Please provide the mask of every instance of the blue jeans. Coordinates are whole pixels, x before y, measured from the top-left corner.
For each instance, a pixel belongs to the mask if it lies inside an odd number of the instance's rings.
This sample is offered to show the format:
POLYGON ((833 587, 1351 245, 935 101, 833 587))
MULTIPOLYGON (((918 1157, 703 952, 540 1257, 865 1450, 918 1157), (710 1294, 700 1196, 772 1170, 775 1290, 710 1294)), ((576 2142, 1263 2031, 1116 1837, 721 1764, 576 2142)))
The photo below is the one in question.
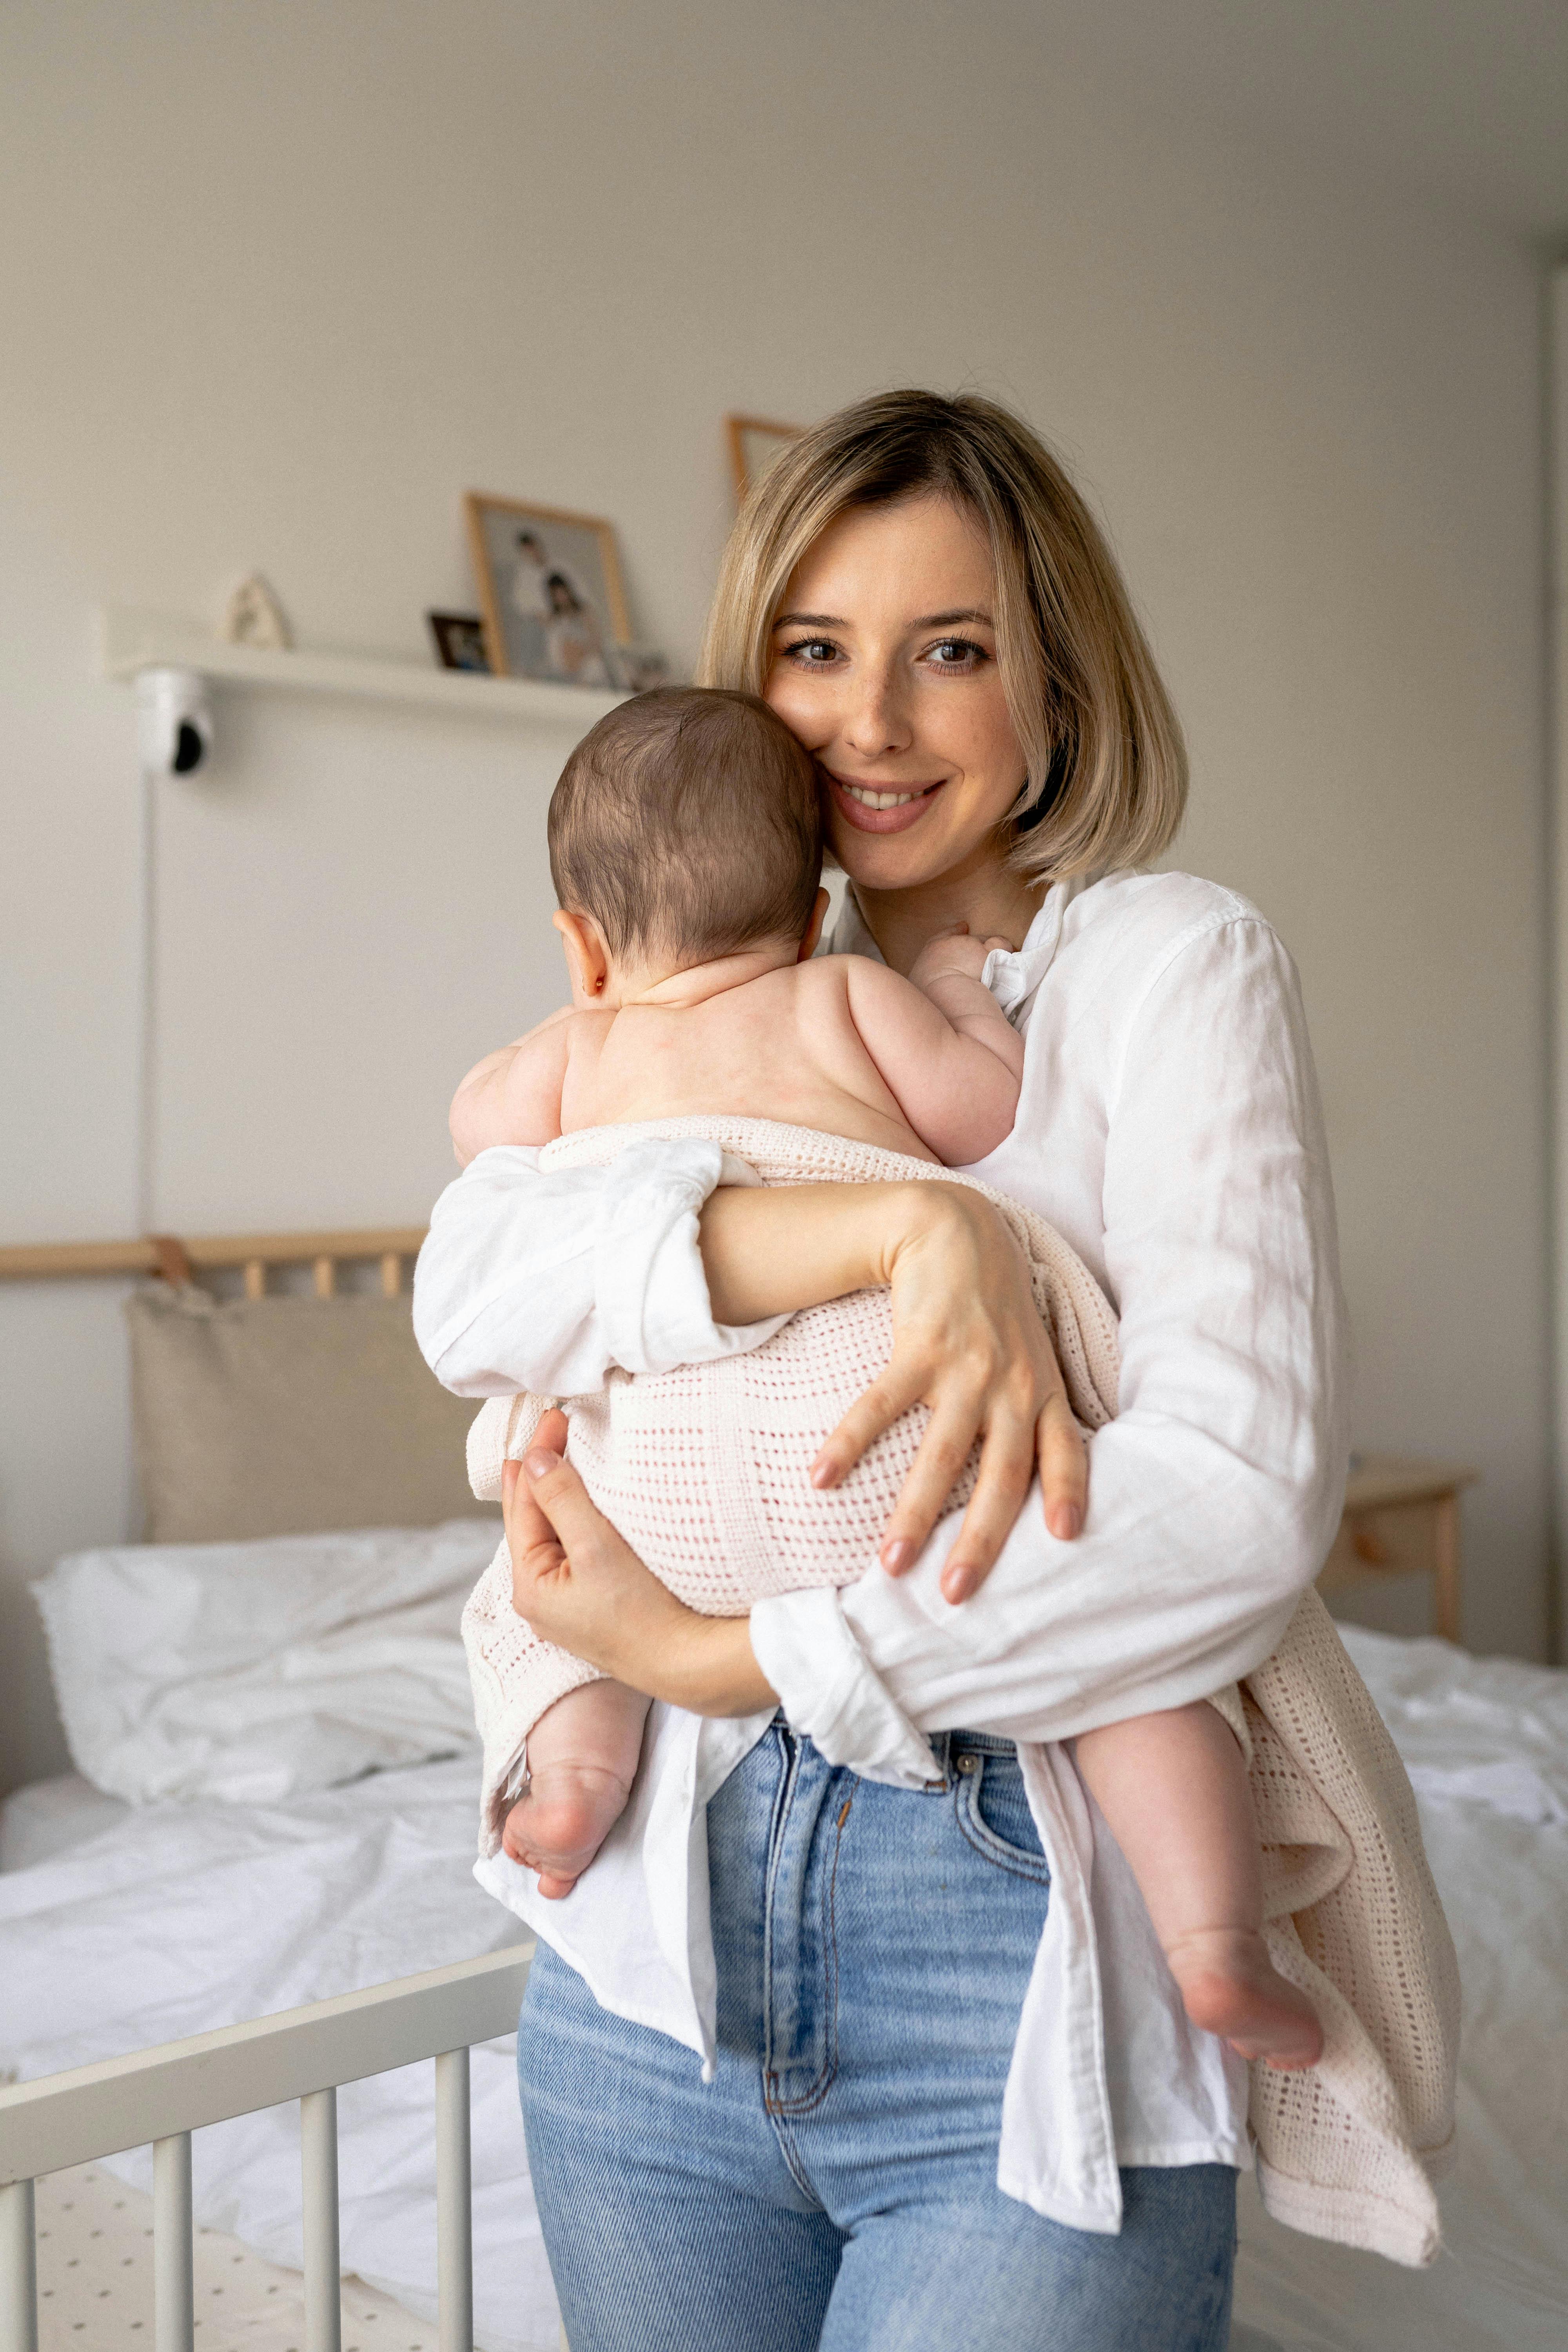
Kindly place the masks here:
POLYGON ((1120 2237, 1083 2233, 1040 2217, 995 2186, 1002 2099, 1016 2030, 1048 1899, 1048 1876, 1011 1742, 959 1731, 936 1740, 946 1780, 930 1793, 889 1789, 834 1767, 777 1721, 710 1803, 708 1828, 718 1988, 717 2079, 704 2086, 695 2054, 664 2036, 602 2011, 577 1974, 541 1944, 522 2004, 518 2062, 532 2179, 572 2352, 1220 2352, 1227 2339, 1235 2238, 1235 2173, 1224 2165, 1122 2171, 1125 2214, 1120 2237))

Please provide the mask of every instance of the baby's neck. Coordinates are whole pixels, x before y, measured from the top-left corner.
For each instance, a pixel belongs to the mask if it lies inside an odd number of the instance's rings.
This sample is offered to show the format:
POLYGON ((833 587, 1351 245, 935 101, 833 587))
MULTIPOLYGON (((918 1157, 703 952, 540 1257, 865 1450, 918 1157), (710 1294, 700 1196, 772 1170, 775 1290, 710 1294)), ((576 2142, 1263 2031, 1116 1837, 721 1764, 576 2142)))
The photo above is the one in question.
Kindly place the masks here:
POLYGON ((603 994, 595 1000, 595 1009, 617 1010, 638 1006, 686 1010, 774 971, 791 966, 797 961, 797 944, 779 940, 763 943, 725 957, 687 965, 616 963, 609 971, 603 994))

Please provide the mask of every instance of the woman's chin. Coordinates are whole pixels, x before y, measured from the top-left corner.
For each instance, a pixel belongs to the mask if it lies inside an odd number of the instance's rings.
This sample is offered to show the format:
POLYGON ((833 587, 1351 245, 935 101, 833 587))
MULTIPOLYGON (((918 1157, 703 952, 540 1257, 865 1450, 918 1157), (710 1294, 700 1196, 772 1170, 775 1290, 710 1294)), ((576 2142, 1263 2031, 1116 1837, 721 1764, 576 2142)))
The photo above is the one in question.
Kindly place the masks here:
POLYGON ((926 886, 946 873, 962 857, 962 845, 952 841, 946 825, 916 826, 896 833, 871 834, 846 824, 836 816, 828 828, 828 847, 852 883, 866 890, 891 892, 926 886))

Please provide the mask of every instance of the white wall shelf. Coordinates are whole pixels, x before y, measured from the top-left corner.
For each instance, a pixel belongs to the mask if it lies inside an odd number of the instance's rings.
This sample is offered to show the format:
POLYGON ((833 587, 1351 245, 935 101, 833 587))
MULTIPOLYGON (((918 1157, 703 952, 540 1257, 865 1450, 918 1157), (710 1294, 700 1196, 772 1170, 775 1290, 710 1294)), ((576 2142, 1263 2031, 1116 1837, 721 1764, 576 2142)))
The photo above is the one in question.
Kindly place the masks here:
POLYGON ((188 622, 111 608, 102 614, 102 659, 105 677, 128 682, 147 669, 179 668, 195 671, 213 682, 300 692, 319 692, 505 719, 577 737, 626 698, 617 693, 531 679, 501 678, 359 655, 305 650, 277 651, 223 643, 188 622))

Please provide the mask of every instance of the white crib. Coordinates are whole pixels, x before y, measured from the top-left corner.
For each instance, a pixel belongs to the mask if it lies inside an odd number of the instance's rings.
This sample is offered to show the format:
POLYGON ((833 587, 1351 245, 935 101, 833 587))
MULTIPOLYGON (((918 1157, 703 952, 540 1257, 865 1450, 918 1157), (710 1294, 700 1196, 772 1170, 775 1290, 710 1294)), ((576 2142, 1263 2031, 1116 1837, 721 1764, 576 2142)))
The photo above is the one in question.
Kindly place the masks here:
POLYGON ((37 2352, 34 2182, 38 2176, 151 2142, 154 2149, 153 2244, 156 2352, 195 2352, 191 2133, 204 2126, 295 2099, 300 2103, 307 2352, 341 2352, 336 2094, 339 2085, 434 2058, 440 2352, 473 2352, 469 2129, 469 2048, 513 2031, 532 1953, 527 1945, 0 2091, 0 2352, 37 2352))

